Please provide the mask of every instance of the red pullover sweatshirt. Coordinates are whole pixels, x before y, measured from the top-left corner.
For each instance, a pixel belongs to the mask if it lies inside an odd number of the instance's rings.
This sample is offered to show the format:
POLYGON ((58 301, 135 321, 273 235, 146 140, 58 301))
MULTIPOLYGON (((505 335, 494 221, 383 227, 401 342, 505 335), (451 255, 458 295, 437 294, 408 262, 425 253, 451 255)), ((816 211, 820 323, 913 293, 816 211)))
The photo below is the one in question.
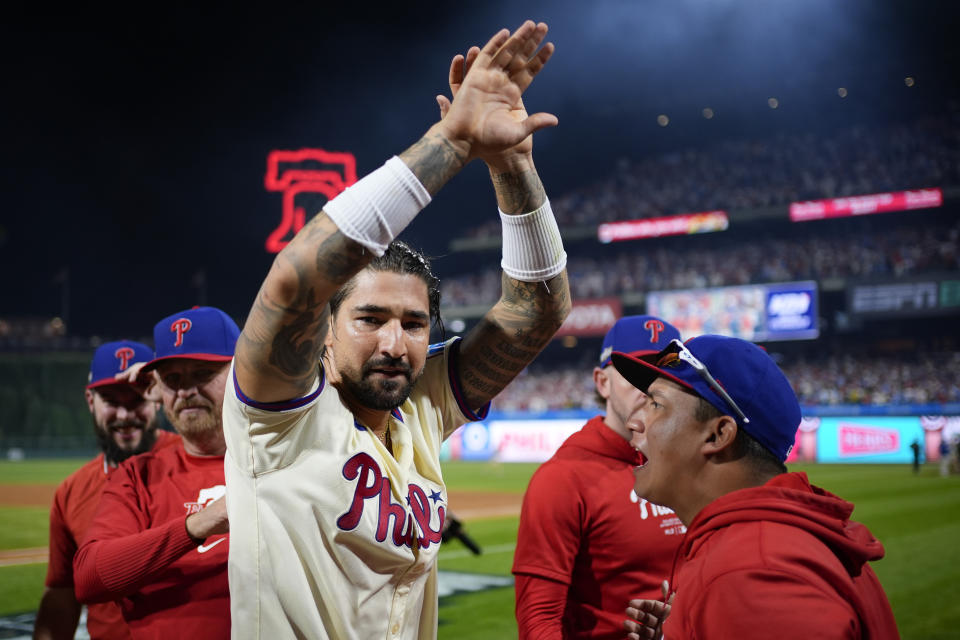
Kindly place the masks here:
POLYGON ((881 585, 867 562, 882 558, 885 550, 864 525, 850 520, 854 505, 810 484, 805 473, 786 473, 773 478, 763 486, 732 492, 710 503, 694 519, 677 554, 671 587, 677 592, 671 613, 663 628, 665 640, 708 639, 712 640, 762 638, 795 639, 899 638, 892 610, 881 585))

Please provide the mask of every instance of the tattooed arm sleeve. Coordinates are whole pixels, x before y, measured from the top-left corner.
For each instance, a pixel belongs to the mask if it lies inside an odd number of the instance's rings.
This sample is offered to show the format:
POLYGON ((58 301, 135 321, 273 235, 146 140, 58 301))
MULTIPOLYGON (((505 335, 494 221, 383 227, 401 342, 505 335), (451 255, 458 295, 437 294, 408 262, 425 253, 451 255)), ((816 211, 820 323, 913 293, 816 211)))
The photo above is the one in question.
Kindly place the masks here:
MULTIPOLYGON (((503 274, 501 298, 474 329, 464 338, 458 363, 461 386, 470 407, 474 409, 481 407, 503 390, 512 379, 529 364, 551 339, 569 312, 571 304, 566 271, 545 282, 522 282, 503 274)), ((530 155, 530 153, 513 155, 510 162, 489 166, 500 209, 506 214, 520 214, 535 210, 543 205, 546 196, 530 155)))

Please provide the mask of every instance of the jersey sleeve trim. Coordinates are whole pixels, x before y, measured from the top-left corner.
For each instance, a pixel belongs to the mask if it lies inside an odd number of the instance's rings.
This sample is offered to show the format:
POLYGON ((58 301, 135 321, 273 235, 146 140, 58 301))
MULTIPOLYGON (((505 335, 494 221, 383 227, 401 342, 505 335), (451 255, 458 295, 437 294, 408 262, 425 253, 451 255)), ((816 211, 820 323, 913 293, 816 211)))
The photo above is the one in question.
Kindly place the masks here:
POLYGON ((471 421, 479 421, 485 419, 489 413, 491 404, 489 401, 482 407, 475 412, 467 404, 461 388, 460 382, 457 373, 457 364, 459 357, 460 338, 455 338, 449 348, 448 363, 448 375, 450 386, 459 408, 463 415, 471 421))
POLYGON ((235 370, 233 372, 233 385, 237 398, 244 404, 253 408, 266 411, 277 412, 281 412, 300 408, 312 402, 319 396, 323 389, 325 384, 325 377, 321 369, 319 382, 316 390, 305 396, 284 401, 276 402, 259 402, 250 398, 240 389, 235 370))

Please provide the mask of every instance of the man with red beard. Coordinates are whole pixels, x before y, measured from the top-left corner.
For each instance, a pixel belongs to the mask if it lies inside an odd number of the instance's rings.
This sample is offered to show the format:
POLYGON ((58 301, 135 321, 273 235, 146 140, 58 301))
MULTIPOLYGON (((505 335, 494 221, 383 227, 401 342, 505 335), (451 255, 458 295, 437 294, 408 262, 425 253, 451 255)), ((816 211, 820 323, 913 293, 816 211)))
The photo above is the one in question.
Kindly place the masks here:
POLYGON ((230 618, 227 572, 228 526, 224 501, 225 487, 223 467, 225 450, 221 419, 225 380, 240 329, 223 311, 209 307, 198 307, 164 318, 154 328, 156 355, 139 373, 152 375, 168 418, 182 438, 180 446, 169 447, 130 460, 111 478, 74 563, 76 595, 81 602, 118 601, 133 638, 229 638, 230 618))
MULTIPOLYGON (((131 456, 178 442, 179 438, 172 433, 156 430, 156 405, 143 396, 144 388, 114 377, 137 364, 144 364, 152 358, 152 350, 144 344, 128 341, 108 342, 97 349, 92 360, 85 395, 93 421, 94 431, 102 453, 67 478, 57 489, 51 509, 49 559, 46 584, 35 622, 34 639, 74 638, 81 612, 81 606, 74 594, 73 559, 82 536, 89 525, 108 477, 116 470, 119 464, 131 456)), ((111 601, 89 606, 87 618, 87 628, 91 638, 122 639, 131 637, 117 605, 111 601)))

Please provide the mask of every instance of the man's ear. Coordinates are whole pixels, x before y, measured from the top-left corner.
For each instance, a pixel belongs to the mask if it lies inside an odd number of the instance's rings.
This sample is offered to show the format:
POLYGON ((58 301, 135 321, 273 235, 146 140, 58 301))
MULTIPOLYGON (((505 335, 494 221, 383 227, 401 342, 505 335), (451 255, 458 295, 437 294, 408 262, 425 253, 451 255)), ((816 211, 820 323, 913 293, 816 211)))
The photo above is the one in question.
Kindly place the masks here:
POLYGON ((713 418, 704 423, 704 434, 705 438, 702 450, 705 455, 715 455, 724 452, 731 452, 739 428, 735 420, 730 416, 723 416, 713 418))
POLYGON ((156 368, 147 374, 149 380, 143 394, 146 401, 153 402, 158 404, 162 403, 162 390, 160 386, 160 379, 156 368))
POLYGON ((84 393, 88 408, 92 416, 95 412, 94 407, 94 396, 93 391, 89 389, 85 389, 85 393, 84 393))
POLYGON ((593 371, 593 378, 597 391, 601 397, 605 400, 609 399, 610 395, 610 379, 605 370, 599 367, 595 367, 593 371))
POLYGON ((329 304, 327 307, 326 319, 327 323, 327 330, 324 337, 324 344, 327 350, 333 345, 334 330, 335 329, 334 314, 329 309, 329 304))

